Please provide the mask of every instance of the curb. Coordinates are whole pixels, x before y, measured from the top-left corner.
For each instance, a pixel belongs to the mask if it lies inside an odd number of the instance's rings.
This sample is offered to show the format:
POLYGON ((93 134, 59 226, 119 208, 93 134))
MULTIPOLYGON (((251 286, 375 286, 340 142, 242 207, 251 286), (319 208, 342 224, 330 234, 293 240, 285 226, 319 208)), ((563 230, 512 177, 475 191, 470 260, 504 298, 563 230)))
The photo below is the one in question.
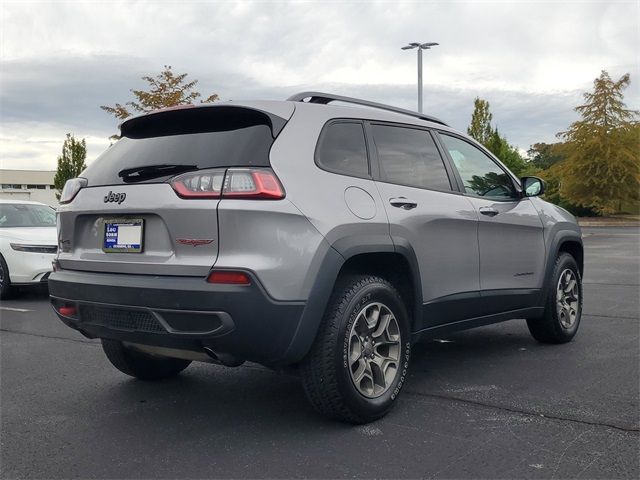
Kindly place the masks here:
POLYGON ((584 227, 600 227, 604 228, 609 227, 636 227, 640 228, 640 222, 626 221, 628 222, 614 222, 608 223, 593 221, 578 221, 579 226, 584 227))

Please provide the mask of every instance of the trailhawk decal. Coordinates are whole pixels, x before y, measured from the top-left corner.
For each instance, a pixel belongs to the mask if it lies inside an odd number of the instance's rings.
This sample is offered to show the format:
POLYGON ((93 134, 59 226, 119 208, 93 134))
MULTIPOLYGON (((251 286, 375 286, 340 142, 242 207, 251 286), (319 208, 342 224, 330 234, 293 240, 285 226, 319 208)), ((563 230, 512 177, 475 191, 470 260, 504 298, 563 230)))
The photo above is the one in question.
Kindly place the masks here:
POLYGON ((175 240, 177 241, 177 243, 185 245, 190 245, 194 247, 204 245, 210 244, 215 240, 211 239, 191 239, 179 238, 175 240))

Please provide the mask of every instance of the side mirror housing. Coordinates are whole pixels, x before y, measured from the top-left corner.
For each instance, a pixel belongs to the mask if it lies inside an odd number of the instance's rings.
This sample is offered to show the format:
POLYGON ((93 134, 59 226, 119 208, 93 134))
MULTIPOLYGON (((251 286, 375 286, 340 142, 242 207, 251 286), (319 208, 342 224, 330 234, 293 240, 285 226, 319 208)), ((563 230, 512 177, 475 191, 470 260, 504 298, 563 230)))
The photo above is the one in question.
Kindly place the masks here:
POLYGON ((545 184, 543 180, 537 177, 531 176, 521 178, 522 190, 522 195, 525 197, 533 197, 541 195, 545 192, 545 184))

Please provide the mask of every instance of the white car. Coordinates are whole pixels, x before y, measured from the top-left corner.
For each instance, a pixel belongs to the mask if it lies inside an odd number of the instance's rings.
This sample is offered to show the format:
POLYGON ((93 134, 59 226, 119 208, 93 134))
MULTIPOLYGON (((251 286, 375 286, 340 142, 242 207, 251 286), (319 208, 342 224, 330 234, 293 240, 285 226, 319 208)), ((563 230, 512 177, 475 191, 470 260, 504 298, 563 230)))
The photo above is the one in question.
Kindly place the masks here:
POLYGON ((38 202, 15 200, 0 200, 0 298, 5 298, 9 293, 11 286, 41 284, 46 281, 52 270, 52 263, 57 252, 56 212, 52 207, 38 202))

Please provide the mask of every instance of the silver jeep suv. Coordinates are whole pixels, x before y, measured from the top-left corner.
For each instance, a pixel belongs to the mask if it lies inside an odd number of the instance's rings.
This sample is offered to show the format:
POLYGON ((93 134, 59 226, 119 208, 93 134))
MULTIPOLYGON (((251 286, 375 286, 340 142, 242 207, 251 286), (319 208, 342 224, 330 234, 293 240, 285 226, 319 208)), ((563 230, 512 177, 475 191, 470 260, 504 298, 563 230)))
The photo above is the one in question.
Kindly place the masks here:
POLYGON ((63 322, 90 338, 100 338, 107 357, 120 371, 143 380, 160 379, 178 374, 194 360, 236 366, 247 360, 275 368, 294 367, 299 373, 310 403, 323 414, 358 424, 379 418, 390 410, 407 379, 413 342, 510 319, 525 319, 532 336, 544 343, 563 343, 572 340, 580 323, 582 299, 583 244, 574 216, 536 197, 544 192, 544 182, 534 177, 518 179, 481 145, 433 117, 367 101, 308 91, 283 101, 234 102, 163 110, 126 120, 121 126, 121 138, 64 189, 58 216, 59 252, 49 284, 53 307, 63 322))

